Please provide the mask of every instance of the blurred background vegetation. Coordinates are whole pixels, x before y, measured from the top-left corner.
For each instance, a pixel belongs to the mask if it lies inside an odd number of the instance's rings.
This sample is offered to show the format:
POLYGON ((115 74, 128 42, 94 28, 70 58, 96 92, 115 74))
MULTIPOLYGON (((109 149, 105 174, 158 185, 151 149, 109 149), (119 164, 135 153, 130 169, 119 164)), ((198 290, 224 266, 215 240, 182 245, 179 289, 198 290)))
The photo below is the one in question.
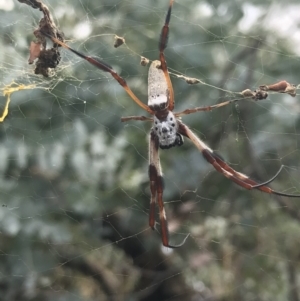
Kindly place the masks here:
MULTIPOLYGON (((0 3, 0 72, 2 89, 13 82, 26 85, 35 84, 36 88, 13 93, 8 116, 0 126, 0 300, 10 301, 17 300, 218 300, 300 300, 299 275, 300 237, 300 200, 267 195, 260 192, 243 190, 215 171, 188 140, 182 147, 160 152, 166 183, 164 197, 169 224, 171 242, 178 243, 188 232, 191 236, 183 247, 172 251, 162 247, 160 235, 148 228, 149 191, 148 170, 148 134, 152 124, 145 122, 120 123, 120 117, 145 114, 111 77, 62 49, 62 62, 50 78, 34 75, 34 65, 28 65, 29 47, 42 14, 28 6, 12 0, 7 0, 0 3)), ((175 1, 170 26, 170 34, 166 57, 176 97, 176 111, 236 98, 236 92, 285 79, 290 83, 299 84, 300 22, 298 1, 209 1, 188 0, 175 1), (194 77, 206 84, 190 85, 176 75, 194 77)), ((184 121, 214 150, 236 169, 261 182, 271 178, 283 163, 287 167, 271 185, 275 190, 300 194, 299 134, 300 130, 300 100, 285 94, 270 94, 268 99, 258 102, 247 100, 210 112, 203 112, 183 117, 184 121)), ((62 1, 46 1, 57 25, 64 33, 68 44, 81 51, 99 57, 114 67, 125 79, 142 101, 147 102, 147 68, 139 65, 141 55, 153 60, 158 58, 158 39, 168 5, 168 0, 140 0, 62 1), (113 47, 115 34, 125 37, 127 43, 117 48, 113 47)), ((1 105, 3 109, 6 98, 2 96, 1 105)))

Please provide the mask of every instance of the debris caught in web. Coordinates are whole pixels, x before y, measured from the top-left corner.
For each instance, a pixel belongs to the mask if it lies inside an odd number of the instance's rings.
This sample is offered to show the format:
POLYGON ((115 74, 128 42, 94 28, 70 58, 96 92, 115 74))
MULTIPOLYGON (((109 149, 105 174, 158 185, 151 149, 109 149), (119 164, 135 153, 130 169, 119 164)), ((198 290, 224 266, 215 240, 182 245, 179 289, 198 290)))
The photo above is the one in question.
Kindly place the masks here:
POLYGON ((35 64, 35 74, 41 74, 45 77, 49 77, 51 74, 54 68, 56 68, 59 63, 61 58, 59 50, 60 45, 53 43, 52 48, 47 48, 47 41, 45 37, 41 34, 41 30, 42 31, 46 32, 60 40, 64 42, 64 36, 62 32, 58 30, 52 18, 48 7, 39 0, 17 0, 20 2, 28 5, 35 9, 39 9, 44 15, 39 22, 39 27, 32 33, 36 36, 36 41, 32 41, 29 50, 29 64, 33 64, 35 60, 37 60, 35 64))

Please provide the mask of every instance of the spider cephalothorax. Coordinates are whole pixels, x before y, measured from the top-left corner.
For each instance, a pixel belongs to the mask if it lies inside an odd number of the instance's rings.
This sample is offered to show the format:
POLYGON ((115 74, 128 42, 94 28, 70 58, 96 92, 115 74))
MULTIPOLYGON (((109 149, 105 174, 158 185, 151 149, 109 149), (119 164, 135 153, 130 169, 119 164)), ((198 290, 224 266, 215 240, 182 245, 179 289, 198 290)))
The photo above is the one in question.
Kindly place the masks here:
POLYGON ((154 122, 153 127, 152 129, 157 136, 159 141, 159 145, 161 149, 168 149, 175 146, 180 146, 183 144, 183 140, 182 135, 181 135, 177 132, 178 130, 178 123, 175 116, 171 111, 167 111, 167 113, 165 117, 161 119, 160 119, 154 115, 154 122))
MULTIPOLYGON (((115 80, 121 85, 136 104, 153 116, 153 118, 142 116, 133 116, 122 118, 122 121, 136 120, 145 121, 153 121, 153 126, 149 138, 149 173, 151 197, 149 215, 149 224, 152 229, 155 229, 155 209, 157 204, 159 208, 159 214, 162 242, 164 246, 172 248, 181 246, 185 241, 188 236, 188 234, 180 245, 169 245, 168 229, 166 215, 163 200, 163 178, 159 155, 159 147, 162 149, 168 149, 174 146, 179 146, 183 144, 183 140, 182 136, 189 138, 203 155, 204 159, 214 167, 219 172, 232 181, 244 188, 249 190, 256 189, 266 193, 289 197, 300 197, 300 195, 284 193, 273 190, 267 185, 277 177, 283 167, 281 167, 274 177, 263 183, 259 183, 251 179, 247 176, 235 170, 226 163, 221 157, 217 155, 187 126, 182 121, 177 118, 183 115, 189 114, 201 111, 208 111, 225 106, 237 100, 231 100, 210 106, 187 109, 178 113, 173 113, 175 103, 173 88, 168 71, 164 53, 167 44, 171 11, 174 0, 170 0, 169 7, 163 28, 162 28, 159 45, 159 60, 153 61, 149 69, 148 82, 148 105, 139 100, 129 87, 124 79, 110 66, 106 63, 96 58, 85 55, 73 49, 55 37, 51 36, 45 32, 40 31, 45 35, 52 39, 52 41, 71 51, 103 71, 110 73, 115 80)), ((250 98, 258 100, 251 93, 250 98)))

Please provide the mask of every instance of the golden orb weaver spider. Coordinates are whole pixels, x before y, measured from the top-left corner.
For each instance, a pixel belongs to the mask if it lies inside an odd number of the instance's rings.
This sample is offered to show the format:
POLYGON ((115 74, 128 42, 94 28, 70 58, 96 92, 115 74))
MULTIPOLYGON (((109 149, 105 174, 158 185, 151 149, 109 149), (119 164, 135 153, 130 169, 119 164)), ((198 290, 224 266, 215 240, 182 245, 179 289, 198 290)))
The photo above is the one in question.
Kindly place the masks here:
MULTIPOLYGON (((159 43, 159 60, 153 61, 149 69, 148 78, 148 106, 139 100, 129 87, 126 82, 113 68, 103 61, 95 57, 88 56, 75 50, 50 34, 41 29, 41 33, 49 38, 55 43, 71 51, 83 59, 105 72, 110 73, 115 80, 120 84, 136 104, 154 117, 136 116, 124 117, 121 119, 123 122, 131 120, 148 121, 153 121, 153 126, 150 131, 149 142, 149 172, 151 196, 149 218, 149 224, 152 229, 155 229, 155 210, 158 203, 162 242, 165 247, 172 248, 176 248, 182 246, 189 235, 184 238, 183 242, 177 245, 171 245, 169 242, 169 235, 166 215, 163 200, 163 180, 162 169, 160 164, 159 149, 169 149, 183 144, 183 136, 190 139, 200 151, 205 159, 220 173, 243 188, 250 190, 257 189, 265 193, 288 197, 300 197, 300 195, 278 192, 267 186, 271 182, 278 176, 283 167, 282 165, 274 177, 263 183, 259 183, 251 179, 247 176, 235 170, 217 155, 186 125, 177 117, 184 115, 202 111, 209 111, 229 104, 237 100, 230 100, 215 105, 190 109, 185 110, 177 113, 173 113, 174 107, 174 95, 173 88, 167 67, 164 51, 166 49, 169 32, 169 24, 171 16, 171 12, 174 0, 170 0, 165 22, 162 28, 159 43)), ((288 83, 284 82, 273 85, 278 91, 283 91, 288 83)), ((262 99, 267 97, 267 93, 260 91, 256 92, 258 96, 254 99, 262 99)), ((248 93, 246 96, 252 98, 256 97, 250 90, 244 90, 248 93)))

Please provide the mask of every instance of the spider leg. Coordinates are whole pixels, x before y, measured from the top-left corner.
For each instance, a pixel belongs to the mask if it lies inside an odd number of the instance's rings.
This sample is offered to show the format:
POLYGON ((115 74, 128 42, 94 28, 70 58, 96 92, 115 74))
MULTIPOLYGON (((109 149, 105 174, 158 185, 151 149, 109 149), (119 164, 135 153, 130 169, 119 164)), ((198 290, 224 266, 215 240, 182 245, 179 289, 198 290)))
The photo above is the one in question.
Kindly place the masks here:
POLYGON ((174 0, 170 0, 168 11, 166 16, 165 23, 162 29, 160 38, 159 43, 160 60, 161 64, 161 68, 164 74, 167 84, 169 92, 169 104, 168 109, 173 112, 174 106, 174 93, 173 88, 169 74, 167 69, 167 65, 164 54, 164 52, 165 48, 166 50, 169 33, 169 24, 171 16, 171 11, 174 0))
POLYGON ((54 37, 43 31, 41 31, 41 33, 51 39, 53 42, 58 44, 64 48, 67 49, 88 62, 93 65, 99 69, 103 70, 102 71, 110 73, 113 77, 124 89, 131 98, 143 109, 152 115, 155 113, 145 104, 139 100, 129 87, 124 79, 109 65, 103 61, 98 58, 94 57, 88 56, 72 48, 58 39, 54 37))
POLYGON ((281 165, 279 169, 275 175, 273 177, 266 181, 257 185, 253 186, 253 188, 259 188, 259 187, 267 185, 276 179, 281 172, 284 166, 285 165, 281 165))
POLYGON ((125 122, 133 120, 142 121, 153 121, 153 118, 142 116, 130 116, 126 117, 122 117, 121 119, 121 122, 125 122))
POLYGON ((226 177, 240 186, 248 190, 257 189, 263 192, 271 194, 275 194, 280 196, 291 197, 300 197, 300 194, 289 194, 276 191, 265 185, 273 181, 279 174, 284 166, 282 166, 279 170, 271 179, 263 183, 259 183, 251 179, 247 176, 233 169, 218 156, 201 140, 184 124, 179 121, 179 127, 178 132, 183 135, 189 138, 202 153, 203 157, 211 164, 212 164, 215 169, 226 177))
MULTIPOLYGON (((157 190, 163 190, 163 181, 161 168, 159 155, 158 153, 159 143, 157 138, 151 130, 150 136, 149 147, 149 174, 150 184, 151 198, 150 205, 149 222, 149 226, 154 230, 155 222, 155 209, 157 197, 157 190), (160 178, 157 177, 160 173, 160 178), (162 187, 159 187, 159 183, 160 185, 162 187)), ((162 238, 164 245, 168 243, 168 231, 162 231, 162 238)), ((162 221, 161 226, 163 227, 164 223, 162 221)), ((164 212, 162 212, 164 216, 166 216, 164 212)))
POLYGON ((183 242, 177 245, 169 245, 169 236, 167 220, 163 200, 163 178, 158 149, 159 149, 159 142, 157 136, 152 130, 150 134, 149 151, 149 171, 150 185, 151 197, 150 206, 149 221, 149 225, 154 231, 155 227, 155 207, 156 203, 158 204, 160 221, 162 242, 165 247, 172 248, 178 248, 184 244, 189 234, 184 238, 183 242))
POLYGON ((244 99, 246 98, 240 98, 238 99, 237 99, 225 101, 221 103, 209 106, 203 107, 198 107, 191 109, 187 109, 183 111, 176 113, 173 114, 177 117, 179 117, 185 115, 191 114, 196 112, 205 111, 210 111, 214 109, 222 107, 231 104, 229 103, 234 103, 240 100, 244 99))
POLYGON ((282 82, 268 86, 265 85, 254 91, 247 89, 239 93, 242 97, 235 99, 222 102, 221 103, 209 106, 202 107, 198 107, 191 109, 187 109, 181 112, 175 113, 176 118, 177 117, 201 111, 210 111, 214 109, 222 107, 241 100, 250 99, 258 101, 259 100, 265 99, 268 97, 268 93, 264 91, 267 91, 273 89, 274 92, 276 88, 279 92, 279 89, 283 90, 285 88, 288 90, 281 93, 288 93, 292 95, 293 97, 294 93, 294 87, 286 82, 287 81, 280 81, 282 82))

